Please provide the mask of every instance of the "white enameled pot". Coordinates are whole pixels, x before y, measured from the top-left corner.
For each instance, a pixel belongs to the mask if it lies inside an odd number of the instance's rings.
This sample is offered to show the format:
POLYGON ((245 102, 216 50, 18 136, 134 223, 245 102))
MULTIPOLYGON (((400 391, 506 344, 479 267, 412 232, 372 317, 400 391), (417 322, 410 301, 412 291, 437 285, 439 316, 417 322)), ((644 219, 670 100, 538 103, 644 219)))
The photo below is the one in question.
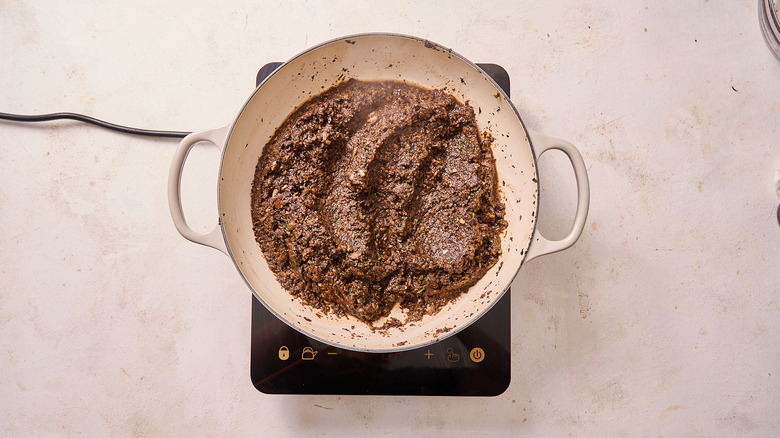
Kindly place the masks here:
MULTIPOLYGON (((274 314, 294 328, 317 340, 351 350, 377 352, 398 351, 421 347, 456 333, 484 314, 505 293, 523 263, 534 258, 568 248, 579 238, 585 224, 589 202, 589 188, 586 167, 577 149, 568 142, 528 131, 507 96, 480 68, 451 50, 426 40, 409 36, 383 33, 354 35, 333 40, 307 50, 284 63, 259 85, 231 124, 217 129, 193 133, 181 141, 172 162, 168 186, 170 210, 177 230, 187 239, 222 251, 231 258, 256 297, 274 314), (281 287, 267 263, 254 236, 250 206, 251 188, 259 156, 276 129, 291 112, 311 97, 348 78, 368 80, 402 80, 428 88, 443 89, 480 110, 476 116, 480 131, 489 131, 495 139, 493 146, 499 182, 499 194, 506 206, 507 229, 501 238, 502 253, 499 261, 476 285, 434 315, 385 331, 373 331, 365 324, 351 317, 328 315, 304 305, 281 287), (577 185, 577 208, 571 232, 561 240, 547 240, 536 229, 540 177, 537 173, 536 159, 551 148, 563 151, 572 163, 577 185), (219 224, 209 233, 197 233, 188 226, 183 214, 180 197, 181 174, 188 153, 195 144, 202 141, 214 143, 222 152, 218 183, 219 224)), ((403 315, 397 308, 393 315, 403 320, 403 315)))

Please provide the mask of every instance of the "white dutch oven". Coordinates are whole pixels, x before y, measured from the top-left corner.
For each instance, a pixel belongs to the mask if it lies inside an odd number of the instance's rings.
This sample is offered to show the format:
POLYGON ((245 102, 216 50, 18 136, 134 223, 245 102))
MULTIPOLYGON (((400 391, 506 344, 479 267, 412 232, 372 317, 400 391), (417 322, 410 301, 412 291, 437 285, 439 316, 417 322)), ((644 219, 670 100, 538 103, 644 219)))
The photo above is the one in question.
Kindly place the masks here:
MULTIPOLYGON (((168 188, 170 209, 176 229, 187 239, 219 250, 230 256, 256 297, 274 314, 292 327, 317 340, 351 350, 378 352, 398 351, 420 347, 438 341, 464 328, 484 314, 502 296, 525 261, 568 248, 579 238, 585 224, 589 201, 589 188, 586 168, 579 152, 570 143, 528 131, 507 96, 480 68, 452 51, 423 39, 395 34, 362 34, 329 41, 299 54, 281 66, 260 84, 241 110, 234 122, 222 128, 194 133, 182 140, 172 162, 168 188), (477 122, 481 131, 486 130, 494 136, 493 152, 495 156, 501 197, 506 206, 507 229, 501 239, 502 253, 500 260, 475 286, 434 315, 385 331, 373 331, 365 324, 353 318, 327 315, 302 304, 280 286, 255 240, 250 209, 250 194, 256 165, 263 148, 276 129, 291 112, 310 97, 350 77, 367 80, 402 80, 429 88, 444 89, 478 109, 477 122), (570 233, 562 240, 547 240, 536 230, 539 184, 536 163, 538 156, 550 149, 562 150, 573 164, 577 184, 578 196, 576 213, 570 233), (207 233, 194 232, 186 223, 180 201, 180 180, 187 153, 200 141, 211 142, 222 151, 218 188, 219 225, 207 233)), ((392 315, 404 321, 404 316, 397 308, 392 315)))

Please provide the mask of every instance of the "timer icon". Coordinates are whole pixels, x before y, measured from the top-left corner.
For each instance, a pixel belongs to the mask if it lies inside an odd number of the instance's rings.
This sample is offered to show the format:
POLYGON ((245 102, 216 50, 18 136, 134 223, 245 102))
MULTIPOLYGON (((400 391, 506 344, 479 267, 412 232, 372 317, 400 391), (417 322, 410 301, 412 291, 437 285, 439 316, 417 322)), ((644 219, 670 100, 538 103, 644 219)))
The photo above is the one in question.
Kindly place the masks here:
POLYGON ((485 357, 485 353, 484 350, 478 347, 474 347, 476 348, 471 349, 469 354, 470 358, 473 362, 478 363, 483 361, 485 357))

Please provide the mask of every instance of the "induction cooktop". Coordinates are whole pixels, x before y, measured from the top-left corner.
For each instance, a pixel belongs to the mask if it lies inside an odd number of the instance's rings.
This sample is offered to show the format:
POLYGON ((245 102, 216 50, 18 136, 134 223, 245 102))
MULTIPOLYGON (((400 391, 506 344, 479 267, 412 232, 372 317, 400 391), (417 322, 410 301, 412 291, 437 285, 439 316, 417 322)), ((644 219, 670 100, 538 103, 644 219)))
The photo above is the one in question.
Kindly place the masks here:
MULTIPOLYGON (((310 338, 289 326, 275 316, 253 295, 252 300, 252 320, 250 373, 253 384, 259 391, 269 394, 415 395, 420 396, 495 396, 504 392, 510 383, 510 322, 510 291, 507 291, 493 307, 474 323, 454 335, 431 345, 406 351, 389 353, 367 353, 338 348, 310 338)), ((496 64, 477 64, 509 95, 510 85, 508 72, 496 64)), ((256 80, 257 86, 282 63, 268 63, 259 70, 256 80)))

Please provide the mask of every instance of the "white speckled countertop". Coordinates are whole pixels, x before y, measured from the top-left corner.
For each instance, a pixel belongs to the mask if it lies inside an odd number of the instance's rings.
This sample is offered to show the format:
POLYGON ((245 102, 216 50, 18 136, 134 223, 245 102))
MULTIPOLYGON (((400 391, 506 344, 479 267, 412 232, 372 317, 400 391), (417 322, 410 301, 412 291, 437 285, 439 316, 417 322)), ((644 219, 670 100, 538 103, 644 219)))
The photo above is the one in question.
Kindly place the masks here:
MULTIPOLYGON (((267 61, 284 60, 312 45, 341 35, 369 31, 409 33, 436 41, 477 62, 500 62, 511 75, 513 100, 530 128, 574 142, 587 161, 592 189, 591 210, 584 235, 572 249, 527 263, 512 290, 512 382, 506 393, 494 398, 267 396, 254 389, 249 378, 250 293, 229 259, 219 252, 187 242, 174 230, 167 208, 166 181, 176 141, 131 137, 64 120, 35 126, 0 122, 0 435, 5 437, 68 436, 452 436, 762 436, 780 435, 780 231, 773 177, 780 164, 780 63, 767 48, 759 31, 757 1, 626 1, 356 2, 203 2, 0 2, 0 111, 20 113, 79 112, 135 127, 198 131, 229 123, 251 92, 255 73, 267 61)), ((542 183, 540 227, 550 235, 563 234, 573 213, 573 176, 562 154, 550 153, 540 161, 542 183)), ((184 173, 184 208, 195 226, 206 231, 215 221, 217 150, 206 147, 194 151, 184 173)))

